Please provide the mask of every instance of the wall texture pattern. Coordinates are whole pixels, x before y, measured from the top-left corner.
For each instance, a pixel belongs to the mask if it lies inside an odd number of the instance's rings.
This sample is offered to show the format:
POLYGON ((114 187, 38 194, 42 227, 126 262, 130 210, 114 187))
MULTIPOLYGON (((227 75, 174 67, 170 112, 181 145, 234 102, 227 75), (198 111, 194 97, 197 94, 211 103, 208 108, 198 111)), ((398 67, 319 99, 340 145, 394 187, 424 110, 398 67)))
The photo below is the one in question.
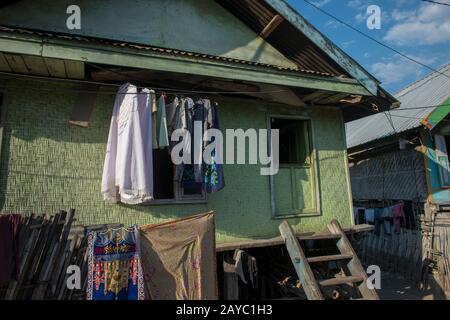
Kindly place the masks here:
MULTIPOLYGON (((99 94, 89 128, 74 127, 67 124, 78 94, 67 90, 69 85, 44 82, 15 80, 0 80, 0 90, 6 87, 6 117, 3 135, 0 172, 0 209, 2 213, 17 212, 24 214, 37 213, 54 213, 60 210, 76 209, 77 223, 86 225, 106 223, 122 223, 126 225, 155 223, 210 210, 216 210, 217 242, 223 242, 272 237, 278 235, 278 226, 281 221, 271 219, 271 208, 269 178, 259 174, 260 165, 224 165, 226 187, 218 193, 209 195, 208 204, 142 206, 128 206, 103 202, 100 190, 100 185, 106 144, 114 96, 99 94), (29 90, 33 87, 42 90, 29 90)), ((330 109, 312 109, 311 114, 314 126, 318 161, 321 209, 321 216, 288 219, 297 231, 310 231, 326 229, 326 224, 332 219, 337 219, 345 226, 351 226, 351 205, 347 175, 345 141, 341 111, 330 109)), ((268 113, 279 114, 302 114, 305 110, 235 99, 219 101, 222 128, 267 128, 266 118, 268 113)))

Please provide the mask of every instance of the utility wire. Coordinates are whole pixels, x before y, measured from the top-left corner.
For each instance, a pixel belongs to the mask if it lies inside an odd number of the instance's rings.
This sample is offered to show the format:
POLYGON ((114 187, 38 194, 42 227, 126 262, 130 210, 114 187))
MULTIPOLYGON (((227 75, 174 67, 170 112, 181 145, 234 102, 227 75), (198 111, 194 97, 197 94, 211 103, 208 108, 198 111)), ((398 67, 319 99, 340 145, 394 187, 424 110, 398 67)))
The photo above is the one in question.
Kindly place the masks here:
POLYGON ((450 4, 449 3, 445 3, 436 1, 428 0, 420 0, 423 2, 427 2, 433 4, 439 5, 450 6, 450 4))
POLYGON ((450 79, 450 76, 447 75, 413 58, 412 58, 405 54, 397 50, 367 34, 363 32, 326 11, 321 8, 308 0, 304 0, 306 3, 312 6, 324 14, 335 20, 351 29, 365 37, 390 50, 411 61, 428 69, 445 76, 446 77, 450 79))

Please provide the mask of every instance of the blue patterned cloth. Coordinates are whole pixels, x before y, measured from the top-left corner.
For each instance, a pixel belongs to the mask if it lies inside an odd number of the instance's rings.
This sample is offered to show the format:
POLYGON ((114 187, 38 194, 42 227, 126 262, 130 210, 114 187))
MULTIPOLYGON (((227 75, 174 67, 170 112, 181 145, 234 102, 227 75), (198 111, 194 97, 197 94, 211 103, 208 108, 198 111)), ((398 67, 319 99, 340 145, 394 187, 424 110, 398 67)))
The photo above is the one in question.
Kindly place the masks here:
POLYGON ((144 291, 144 284, 139 254, 138 230, 136 226, 131 228, 122 228, 100 232, 90 232, 88 235, 88 277, 87 300, 144 300, 145 296, 144 291))

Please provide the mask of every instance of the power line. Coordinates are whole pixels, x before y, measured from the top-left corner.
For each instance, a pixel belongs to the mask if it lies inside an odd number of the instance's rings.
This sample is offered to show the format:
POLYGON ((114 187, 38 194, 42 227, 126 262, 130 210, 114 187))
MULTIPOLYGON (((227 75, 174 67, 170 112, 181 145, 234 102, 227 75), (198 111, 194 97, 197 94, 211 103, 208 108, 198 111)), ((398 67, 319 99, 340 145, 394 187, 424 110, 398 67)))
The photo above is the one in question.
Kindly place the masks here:
POLYGON ((397 50, 367 34, 354 27, 331 14, 321 8, 308 0, 304 0, 307 4, 311 5, 319 11, 335 20, 351 29, 365 37, 390 50, 409 60, 413 62, 437 73, 441 74, 450 79, 450 76, 447 75, 413 58, 412 58, 405 54, 397 50))
POLYGON ((436 1, 428 0, 420 0, 423 2, 427 2, 433 4, 439 5, 450 6, 450 4, 449 3, 445 3, 436 1))

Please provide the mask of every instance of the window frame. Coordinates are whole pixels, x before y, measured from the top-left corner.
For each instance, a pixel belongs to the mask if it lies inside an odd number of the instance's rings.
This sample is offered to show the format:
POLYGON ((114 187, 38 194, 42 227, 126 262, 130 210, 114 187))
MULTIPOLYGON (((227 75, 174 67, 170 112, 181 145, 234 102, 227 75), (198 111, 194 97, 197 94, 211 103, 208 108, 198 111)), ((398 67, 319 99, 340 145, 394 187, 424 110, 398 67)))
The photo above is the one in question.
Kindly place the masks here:
POLYGON ((271 155, 271 141, 272 119, 282 119, 301 120, 309 122, 309 139, 310 149, 309 164, 279 164, 279 168, 307 168, 311 170, 313 181, 310 183, 314 193, 315 203, 315 207, 311 210, 305 210, 294 208, 292 214, 277 214, 276 210, 275 187, 274 175, 269 176, 270 193, 271 203, 271 218, 275 220, 304 217, 312 217, 321 216, 321 201, 318 158, 314 125, 314 121, 311 116, 297 115, 276 114, 268 113, 267 116, 268 142, 268 149, 271 155))
POLYGON ((450 175, 449 160, 449 156, 446 144, 446 135, 436 134, 434 137, 434 146, 436 157, 436 164, 438 168, 438 172, 439 180, 441 187, 450 187, 450 175), (446 169, 442 166, 441 159, 444 160, 447 167, 446 169))
MULTIPOLYGON (((184 190, 180 182, 173 180, 173 185, 174 199, 156 199, 147 201, 142 204, 146 206, 159 205, 166 205, 187 204, 208 204, 208 199, 207 194, 202 187, 201 194, 195 195, 184 195, 184 190)), ((175 172, 175 165, 173 165, 173 169, 175 172)))

